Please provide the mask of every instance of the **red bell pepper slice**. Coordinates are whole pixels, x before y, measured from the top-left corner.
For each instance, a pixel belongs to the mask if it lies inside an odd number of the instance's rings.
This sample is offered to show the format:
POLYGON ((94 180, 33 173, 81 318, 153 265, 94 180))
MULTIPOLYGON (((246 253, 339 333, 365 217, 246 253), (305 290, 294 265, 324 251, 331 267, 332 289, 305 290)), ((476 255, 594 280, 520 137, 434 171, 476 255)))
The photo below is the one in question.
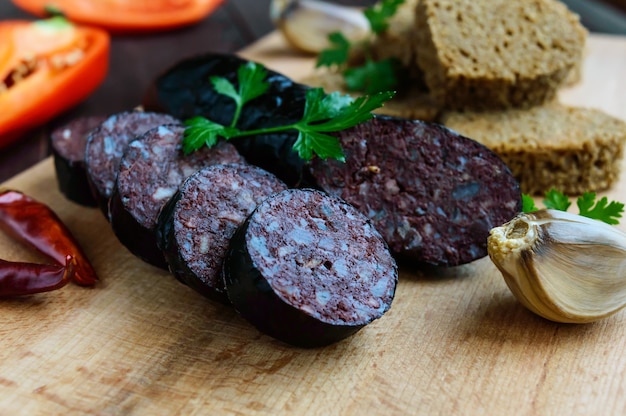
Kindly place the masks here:
POLYGON ((62 14, 72 21, 100 27, 112 32, 122 33, 137 32, 148 32, 168 30, 196 23, 206 17, 224 1, 222 0, 12 0, 16 5, 26 11, 40 17, 45 17, 51 9, 62 14))
POLYGON ((51 120, 56 116, 81 102, 104 81, 108 68, 110 41, 110 35, 103 30, 73 25, 60 16, 49 19, 34 22, 13 20, 0 21, 0 109, 0 148, 10 144, 28 131, 51 120))

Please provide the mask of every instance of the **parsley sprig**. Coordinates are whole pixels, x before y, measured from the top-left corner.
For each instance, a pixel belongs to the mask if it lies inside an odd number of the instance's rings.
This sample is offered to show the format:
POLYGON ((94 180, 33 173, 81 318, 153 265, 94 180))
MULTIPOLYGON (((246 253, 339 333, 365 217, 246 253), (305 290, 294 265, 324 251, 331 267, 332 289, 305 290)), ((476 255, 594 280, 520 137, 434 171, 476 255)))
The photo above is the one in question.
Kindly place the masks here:
MULTIPOLYGON (((606 196, 596 202, 596 193, 592 192, 587 192, 577 198, 577 204, 579 211, 579 215, 598 220, 614 225, 619 223, 618 218, 621 218, 624 211, 624 204, 616 201, 609 202, 606 196)), ((543 202, 546 208, 564 211, 567 211, 571 204, 569 198, 561 192, 553 188, 546 192, 543 202)), ((523 206, 522 211, 526 213, 538 210, 534 202, 533 198, 523 193, 522 198, 523 206)))
MULTIPOLYGON (((372 58, 367 46, 371 40, 353 44, 340 32, 334 32, 329 35, 330 48, 323 50, 318 56, 316 66, 338 67, 341 71, 349 91, 360 91, 370 94, 394 89, 398 82, 397 69, 399 65, 397 59, 391 58, 377 61, 372 58), (355 48, 364 48, 365 54, 365 63, 361 66, 348 67, 350 52, 355 48)), ((388 29, 390 18, 394 16, 399 6, 403 4, 405 0, 384 0, 364 10, 364 14, 369 23, 372 34, 380 34, 388 29)))
POLYGON ((380 107, 393 96, 394 92, 383 92, 355 99, 337 92, 328 95, 320 88, 308 89, 305 95, 305 107, 302 119, 294 123, 279 126, 247 130, 241 130, 236 127, 245 104, 267 92, 270 84, 266 81, 267 71, 263 65, 253 62, 248 62, 237 70, 237 87, 224 77, 211 77, 210 80, 216 92, 232 98, 236 105, 231 125, 226 126, 200 116, 185 121, 186 127, 183 142, 183 151, 188 154, 204 146, 211 147, 215 146, 220 138, 228 140, 239 137, 276 133, 295 130, 299 133, 293 148, 303 160, 310 160, 316 155, 322 159, 331 158, 346 161, 337 137, 327 134, 352 127, 371 118, 372 111, 380 107))

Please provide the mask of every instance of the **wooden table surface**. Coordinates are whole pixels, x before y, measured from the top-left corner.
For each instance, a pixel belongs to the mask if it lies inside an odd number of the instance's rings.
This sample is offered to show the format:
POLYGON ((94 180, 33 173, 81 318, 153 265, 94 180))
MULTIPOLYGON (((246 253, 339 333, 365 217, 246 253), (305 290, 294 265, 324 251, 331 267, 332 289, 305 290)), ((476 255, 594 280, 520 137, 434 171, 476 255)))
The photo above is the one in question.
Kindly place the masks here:
MULTIPOLYGON (((416 269, 405 264, 400 268, 400 280, 392 308, 387 314, 348 339, 323 349, 296 349, 259 333, 231 308, 206 299, 165 272, 139 261, 120 245, 99 210, 82 207, 67 201, 58 191, 50 157, 1 185, 22 191, 48 204, 71 229, 100 274, 101 281, 93 290, 70 285, 59 291, 0 301, 0 415, 268 415, 564 415, 626 415, 626 310, 593 325, 566 325, 553 323, 533 315, 516 301, 488 257, 460 267, 416 269)), ((591 36, 581 84, 562 92, 561 100, 571 104, 596 106, 626 120, 626 37, 591 36)), ((295 78, 306 76, 313 69, 313 61, 289 51, 280 35, 270 34, 241 53, 295 78)), ((9 260, 29 259, 28 252, 0 233, 0 253, 9 260)), ((612 199, 626 200, 626 165, 618 184, 607 194, 612 199)))

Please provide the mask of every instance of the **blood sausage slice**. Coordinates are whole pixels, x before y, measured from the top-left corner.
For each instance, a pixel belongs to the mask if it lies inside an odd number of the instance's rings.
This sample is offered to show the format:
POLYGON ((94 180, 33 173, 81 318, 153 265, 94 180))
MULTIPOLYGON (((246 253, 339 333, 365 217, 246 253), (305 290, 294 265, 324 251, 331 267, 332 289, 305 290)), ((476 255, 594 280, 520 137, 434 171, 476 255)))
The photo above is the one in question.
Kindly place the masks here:
POLYGON ((171 272, 180 280, 209 298, 228 303, 222 276, 222 264, 230 239, 237 228, 256 207, 263 200, 272 194, 286 189, 286 185, 272 174, 252 165, 230 164, 210 166, 199 171, 189 177, 161 211, 158 230, 160 242, 171 272))
POLYGON ((222 142, 210 149, 205 147, 186 156, 182 150, 182 140, 185 127, 180 125, 168 125, 151 129, 129 144, 120 161, 116 184, 110 202, 111 224, 114 232, 120 241, 133 253, 149 263, 162 268, 168 268, 164 256, 158 246, 155 227, 160 210, 175 193, 186 178, 206 166, 224 163, 244 163, 243 159, 230 143, 222 142))
POLYGON ((508 168, 498 156, 483 145, 439 125, 380 116, 337 134, 346 154, 346 163, 330 160, 313 162, 310 171, 314 183, 322 189, 349 202, 372 220, 387 242, 395 255, 430 264, 449 266, 460 265, 487 255, 486 243, 489 230, 513 218, 521 210, 521 196, 519 186, 508 168))
POLYGON ((178 119, 166 114, 134 111, 116 114, 111 116, 89 135, 86 148, 85 159, 87 166, 87 177, 98 204, 109 221, 108 203, 114 187, 120 160, 129 142, 149 130, 160 125, 181 123, 178 119))
POLYGON ((261 203, 237 231, 231 241, 224 265, 224 278, 229 299, 242 316, 263 332, 290 344, 306 347, 327 345, 347 337, 383 315, 390 307, 394 295, 398 277, 396 264, 382 237, 367 218, 346 202, 316 190, 290 189, 271 196, 261 203))
POLYGON ((107 119, 105 116, 87 116, 77 118, 61 125, 53 130, 50 136, 50 149, 53 157, 59 190, 64 194, 66 198, 81 205, 94 207, 98 204, 91 191, 87 178, 85 159, 85 149, 89 133, 107 119))

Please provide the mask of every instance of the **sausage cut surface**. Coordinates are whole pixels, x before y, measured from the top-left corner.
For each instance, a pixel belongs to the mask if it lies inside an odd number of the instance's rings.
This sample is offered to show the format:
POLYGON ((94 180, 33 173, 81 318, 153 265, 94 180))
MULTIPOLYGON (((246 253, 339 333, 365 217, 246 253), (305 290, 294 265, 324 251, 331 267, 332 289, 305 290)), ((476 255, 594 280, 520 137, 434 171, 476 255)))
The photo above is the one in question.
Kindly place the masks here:
POLYGON ((286 189, 286 185, 272 174, 255 166, 239 164, 209 166, 188 177, 179 190, 163 209, 159 218, 159 228, 161 243, 171 272, 180 280, 209 298, 228 303, 222 275, 222 265, 230 239, 236 230, 257 205, 270 195, 286 189))
POLYGON ((506 165, 497 155, 481 144, 436 124, 378 116, 369 121, 337 133, 346 155, 346 163, 329 160, 314 160, 310 168, 311 179, 318 187, 349 202, 371 219, 396 255, 429 264, 451 266, 466 263, 485 256, 487 252, 486 243, 489 230, 513 218, 521 210, 521 196, 519 186, 506 165))
POLYGON ((205 147, 188 155, 182 152, 182 141, 185 127, 180 125, 167 125, 154 128, 146 132, 139 138, 130 142, 120 161, 116 184, 110 202, 111 222, 113 230, 120 241, 133 253, 146 261, 159 267, 166 268, 165 258, 158 247, 155 227, 160 210, 175 193, 186 178, 206 166, 224 163, 244 163, 243 159, 231 143, 220 142, 213 148, 205 147))
POLYGON ((291 344, 308 347, 325 345, 347 337, 381 316, 389 309, 394 295, 398 277, 396 264, 381 236, 366 217, 344 201, 315 190, 290 189, 271 196, 260 204, 233 237, 224 266, 224 277, 229 298, 237 310, 261 331, 291 344))
POLYGON ((181 123, 176 119, 168 114, 135 111, 119 113, 111 116, 90 134, 87 143, 85 157, 88 179, 97 200, 106 217, 109 218, 108 203, 115 185, 120 160, 129 142, 151 129, 160 125, 181 123))
POLYGON ((88 182, 85 161, 85 152, 88 134, 106 120, 106 116, 87 116, 74 119, 54 129, 50 136, 50 148, 53 156, 58 185, 61 192, 69 199, 79 204, 87 206, 96 206, 97 202, 93 196, 88 182))

